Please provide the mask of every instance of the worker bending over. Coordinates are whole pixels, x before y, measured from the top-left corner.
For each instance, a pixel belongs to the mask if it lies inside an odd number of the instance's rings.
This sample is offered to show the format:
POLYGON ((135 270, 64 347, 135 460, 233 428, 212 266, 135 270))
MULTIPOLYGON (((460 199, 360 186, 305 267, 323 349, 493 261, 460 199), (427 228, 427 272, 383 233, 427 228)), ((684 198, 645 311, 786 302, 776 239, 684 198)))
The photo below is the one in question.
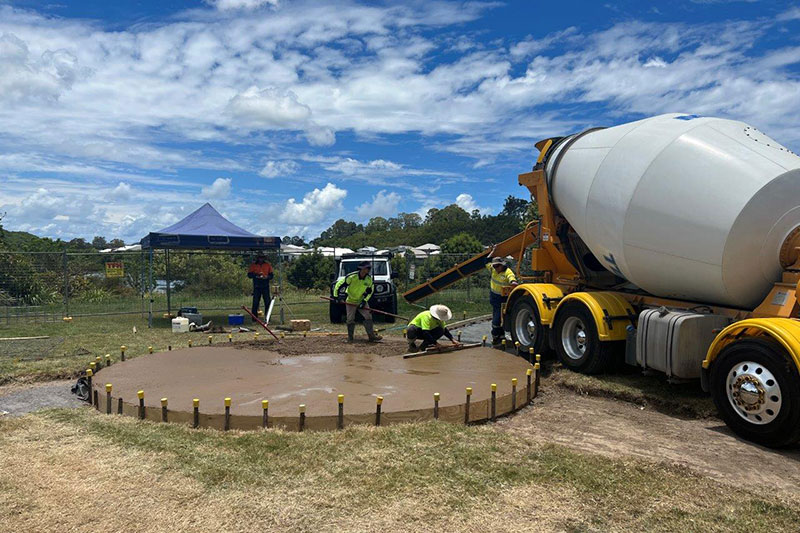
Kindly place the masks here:
POLYGON ((263 298, 264 303, 265 315, 268 311, 271 298, 270 293, 270 281, 274 276, 272 266, 266 259, 264 255, 259 253, 256 257, 255 261, 250 265, 247 276, 253 280, 253 296, 252 311, 253 315, 258 316, 260 300, 263 298))
POLYGON ((363 261, 358 264, 358 270, 349 274, 337 282, 333 289, 339 304, 344 301, 346 309, 346 320, 348 335, 348 342, 354 342, 356 311, 360 313, 364 320, 364 326, 370 342, 376 342, 383 338, 374 332, 372 315, 367 304, 373 293, 373 281, 370 275, 371 265, 370 261, 363 261))
POLYGON ((460 345, 458 341, 454 340, 452 335, 446 327, 446 321, 452 319, 452 311, 446 306, 437 304, 430 307, 430 309, 419 313, 407 326, 407 332, 408 348, 409 352, 424 351, 430 346, 439 346, 438 339, 444 336, 450 340, 454 345, 460 345), (417 348, 415 340, 422 339, 421 345, 417 348))
POLYGON ((491 262, 486 265, 491 274, 489 300, 492 307, 492 328, 491 332, 493 345, 500 344, 505 337, 505 333, 502 324, 502 306, 507 302, 507 295, 503 295, 503 289, 509 287, 516 286, 518 283, 515 274, 507 265, 505 259, 498 257, 493 257, 496 247, 495 245, 487 256, 487 260, 491 258, 491 262))

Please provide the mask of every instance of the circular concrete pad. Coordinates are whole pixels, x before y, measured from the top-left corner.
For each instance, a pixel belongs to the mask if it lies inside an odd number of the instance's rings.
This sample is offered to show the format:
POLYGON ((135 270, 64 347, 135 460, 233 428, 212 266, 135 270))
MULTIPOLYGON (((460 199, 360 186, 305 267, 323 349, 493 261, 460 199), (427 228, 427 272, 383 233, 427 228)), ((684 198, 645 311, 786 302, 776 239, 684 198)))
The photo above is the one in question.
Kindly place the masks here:
POLYGON ((259 428, 262 414, 261 400, 269 400, 270 425, 296 429, 299 417, 298 405, 306 404, 306 424, 309 429, 335 427, 338 409, 337 396, 343 394, 347 422, 373 423, 377 396, 383 396, 382 423, 433 418, 433 394, 440 393, 440 418, 463 421, 466 401, 465 387, 473 387, 473 393, 470 399, 470 421, 483 420, 490 416, 490 384, 497 383, 497 415, 503 414, 526 404, 526 370, 532 367, 523 359, 494 349, 482 347, 405 359, 400 356, 385 357, 364 353, 318 353, 310 355, 286 357, 276 351, 217 346, 189 348, 139 357, 101 370, 94 381, 100 399, 101 410, 105 411, 105 382, 113 385, 113 412, 117 409, 117 398, 123 398, 125 414, 136 415, 136 391, 145 390, 146 418, 161 419, 161 397, 168 398, 169 421, 186 422, 191 420, 192 398, 200 399, 201 425, 221 427, 225 397, 232 398, 231 428, 259 428), (518 378, 516 397, 512 403, 512 378, 518 378))

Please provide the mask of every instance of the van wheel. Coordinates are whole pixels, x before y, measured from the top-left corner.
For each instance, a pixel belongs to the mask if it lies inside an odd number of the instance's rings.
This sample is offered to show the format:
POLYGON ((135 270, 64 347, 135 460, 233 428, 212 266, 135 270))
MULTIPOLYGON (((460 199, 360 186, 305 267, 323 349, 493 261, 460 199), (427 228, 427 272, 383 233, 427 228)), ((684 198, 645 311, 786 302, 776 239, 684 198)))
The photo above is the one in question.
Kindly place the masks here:
POLYGON ((619 348, 620 342, 600 342, 595 323, 590 311, 580 302, 570 301, 563 304, 559 310, 555 319, 554 329, 556 350, 560 361, 567 367, 575 371, 587 374, 595 374, 600 373, 608 369, 613 361, 615 351, 619 348))
POLYGON ((519 342, 521 347, 527 352, 529 348, 533 348, 535 354, 542 354, 548 350, 547 341, 547 332, 545 327, 541 323, 537 305, 531 297, 521 297, 513 305, 507 319, 511 327, 511 332, 512 338, 515 342, 519 342))
POLYGON ((711 369, 711 386, 713 399, 721 417, 733 431, 743 438, 771 447, 783 447, 800 440, 800 378, 794 364, 787 356, 783 348, 773 341, 750 338, 732 342, 720 352, 711 369))

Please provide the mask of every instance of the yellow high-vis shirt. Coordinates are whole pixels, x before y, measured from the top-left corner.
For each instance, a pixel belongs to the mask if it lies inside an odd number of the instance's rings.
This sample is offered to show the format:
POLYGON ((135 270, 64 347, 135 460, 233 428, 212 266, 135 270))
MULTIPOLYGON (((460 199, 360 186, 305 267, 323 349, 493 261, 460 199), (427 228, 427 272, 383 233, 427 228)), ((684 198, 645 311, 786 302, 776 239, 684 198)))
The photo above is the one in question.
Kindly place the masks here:
POLYGON ((373 279, 368 275, 363 279, 359 278, 358 271, 355 271, 338 281, 334 288, 334 298, 338 295, 339 290, 342 285, 346 283, 346 294, 347 292, 346 302, 350 304, 360 304, 362 300, 368 300, 372 297, 373 287, 373 279))
POLYGON ((439 327, 446 328, 446 323, 433 317, 429 310, 421 312, 408 324, 410 325, 414 325, 420 328, 420 329, 430 331, 439 327))
POLYGON ((502 288, 511 286, 513 282, 517 281, 514 273, 512 269, 507 266, 503 272, 497 272, 490 263, 487 263, 486 268, 491 272, 491 277, 490 290, 496 294, 502 295, 502 288))

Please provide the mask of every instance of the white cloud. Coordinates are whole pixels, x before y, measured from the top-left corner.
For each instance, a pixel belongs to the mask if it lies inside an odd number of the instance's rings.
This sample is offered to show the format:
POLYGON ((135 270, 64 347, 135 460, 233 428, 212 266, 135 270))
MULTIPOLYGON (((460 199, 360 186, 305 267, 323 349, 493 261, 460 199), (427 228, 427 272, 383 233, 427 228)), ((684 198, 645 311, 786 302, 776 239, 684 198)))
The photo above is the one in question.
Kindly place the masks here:
POLYGON ((286 176, 294 174, 300 169, 299 164, 294 161, 288 160, 284 161, 268 160, 265 164, 261 171, 259 173, 260 176, 268 178, 273 178, 286 176))
POLYGON ((311 115, 311 111, 308 106, 298 101, 297 95, 291 91, 278 89, 274 87, 259 89, 255 87, 251 87, 235 96, 229 101, 229 109, 239 123, 255 128, 270 129, 288 128, 293 129, 305 124, 311 115))
POLYGON ((465 193, 460 193, 456 198, 455 203, 460 207, 466 211, 470 213, 474 210, 479 210, 483 209, 479 207, 472 196, 472 195, 465 193))
POLYGON ((120 182, 117 186, 112 192, 111 197, 114 200, 126 201, 131 199, 132 195, 132 189, 130 185, 124 182, 120 182))
POLYGON ((342 202, 347 195, 347 191, 338 187, 330 182, 322 189, 316 188, 310 192, 305 194, 301 202, 297 202, 294 198, 290 198, 282 214, 282 223, 306 226, 318 223, 329 218, 331 214, 342 209, 342 202))
POLYGON ((279 0, 206 0, 207 3, 222 11, 243 9, 244 10, 250 10, 266 6, 276 7, 279 4, 279 0))
POLYGON ((356 208, 356 213, 364 220, 375 217, 389 217, 397 215, 398 211, 398 207, 402 197, 396 192, 388 192, 385 190, 380 190, 377 194, 373 196, 372 200, 367 202, 356 208))
POLYGON ((202 187, 201 192, 203 197, 207 199, 222 199, 226 198, 230 195, 232 180, 231 178, 217 178, 209 187, 202 187))

